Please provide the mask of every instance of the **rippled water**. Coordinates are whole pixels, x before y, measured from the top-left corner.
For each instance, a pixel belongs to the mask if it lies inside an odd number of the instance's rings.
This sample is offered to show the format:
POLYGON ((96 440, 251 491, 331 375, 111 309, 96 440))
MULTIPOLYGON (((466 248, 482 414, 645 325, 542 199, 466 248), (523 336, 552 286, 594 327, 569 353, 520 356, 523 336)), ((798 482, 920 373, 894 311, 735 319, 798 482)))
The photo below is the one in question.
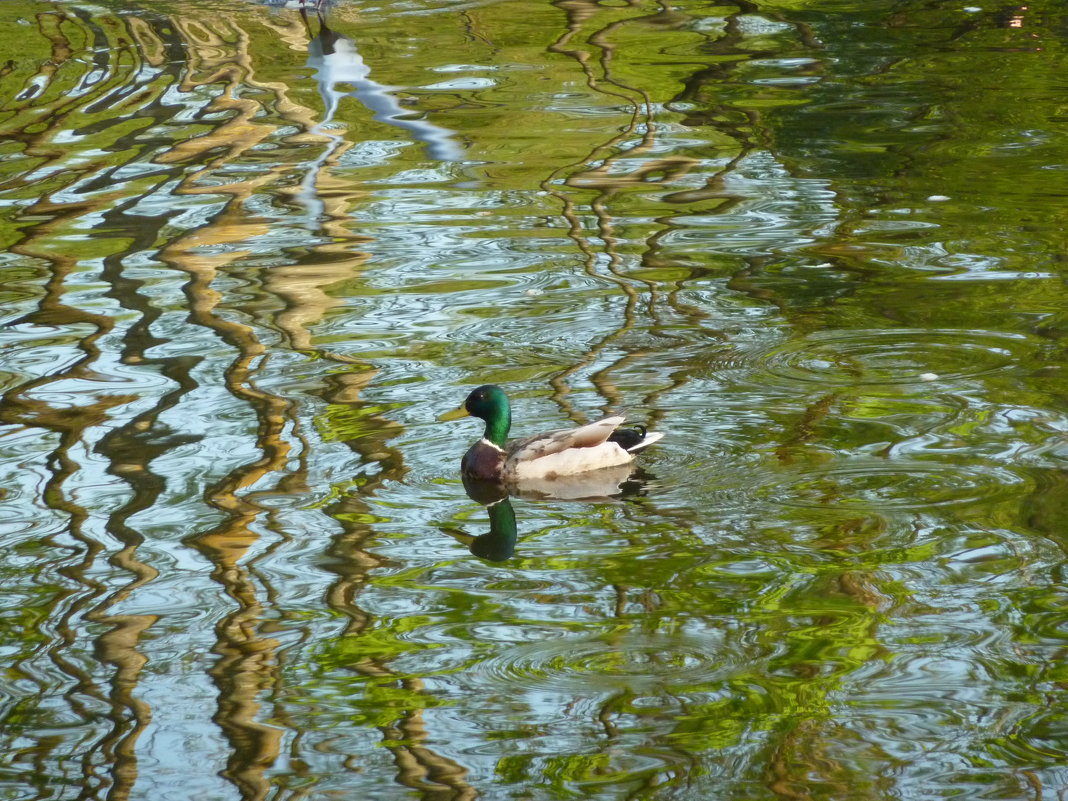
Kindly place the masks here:
POLYGON ((0 38, 0 464, 1 798, 849 799, 1060 798, 1068 795, 1065 551, 1068 518, 1065 247, 1064 8, 1055 2, 993 8, 913 3, 750 3, 734 6, 535 2, 338 4, 324 15, 248 4, 115 5, 7 0, 0 38), (469 498, 457 470, 476 423, 439 421, 475 384, 502 383, 513 397, 517 436, 618 411, 667 433, 631 475, 606 476, 556 497, 469 498))

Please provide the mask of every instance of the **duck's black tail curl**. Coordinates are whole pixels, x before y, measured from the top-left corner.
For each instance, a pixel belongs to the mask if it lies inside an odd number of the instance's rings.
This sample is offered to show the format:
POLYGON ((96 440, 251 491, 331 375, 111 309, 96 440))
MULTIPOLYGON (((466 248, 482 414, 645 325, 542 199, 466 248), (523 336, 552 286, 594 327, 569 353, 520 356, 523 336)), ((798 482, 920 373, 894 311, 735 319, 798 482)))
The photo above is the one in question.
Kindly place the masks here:
POLYGON ((635 424, 631 426, 618 428, 608 437, 608 441, 614 442, 628 452, 642 447, 647 434, 647 428, 639 424, 635 424))

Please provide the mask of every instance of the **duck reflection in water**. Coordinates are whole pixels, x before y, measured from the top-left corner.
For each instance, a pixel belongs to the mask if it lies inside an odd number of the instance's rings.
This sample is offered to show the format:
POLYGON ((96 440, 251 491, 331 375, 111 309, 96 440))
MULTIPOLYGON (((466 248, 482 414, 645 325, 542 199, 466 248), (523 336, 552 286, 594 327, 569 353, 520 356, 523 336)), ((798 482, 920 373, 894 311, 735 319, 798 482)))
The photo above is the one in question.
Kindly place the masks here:
POLYGON ((486 507, 490 525, 489 532, 475 536, 451 527, 442 527, 442 531, 465 544, 473 555, 494 562, 505 561, 513 556, 518 537, 517 520, 511 501, 512 497, 531 500, 558 500, 591 503, 616 503, 626 498, 641 495, 651 476, 631 465, 621 465, 578 475, 537 482, 524 482, 522 486, 507 486, 501 483, 463 476, 463 485, 470 498, 486 507))

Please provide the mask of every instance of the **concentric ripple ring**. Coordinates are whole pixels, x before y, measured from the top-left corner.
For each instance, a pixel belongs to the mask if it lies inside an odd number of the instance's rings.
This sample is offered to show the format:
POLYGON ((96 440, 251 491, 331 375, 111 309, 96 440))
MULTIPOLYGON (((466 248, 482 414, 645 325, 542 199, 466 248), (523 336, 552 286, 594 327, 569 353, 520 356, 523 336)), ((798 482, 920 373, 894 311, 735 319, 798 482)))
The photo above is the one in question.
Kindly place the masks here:
POLYGON ((1029 479, 1002 465, 960 465, 935 461, 858 459, 839 464, 820 467, 795 476, 793 482, 769 484, 759 490, 758 495, 771 502, 784 506, 811 508, 833 506, 881 510, 920 510, 979 501, 989 502, 997 497, 1019 494, 1029 479))
POLYGON ((667 687, 689 687, 721 681, 731 660, 719 652, 721 645, 718 637, 711 636, 707 642, 692 636, 671 636, 657 637, 624 635, 581 639, 571 638, 522 644, 499 652, 482 664, 483 674, 493 683, 516 689, 569 692, 614 691, 625 688, 637 692, 651 691, 667 687))
POLYGON ((815 332, 805 337, 784 343, 761 355, 757 360, 766 372, 778 379, 793 382, 811 382, 834 386, 909 384, 940 380, 956 380, 989 374, 1023 361, 1031 345, 1026 336, 979 330, 901 328, 897 329, 856 329, 815 332))

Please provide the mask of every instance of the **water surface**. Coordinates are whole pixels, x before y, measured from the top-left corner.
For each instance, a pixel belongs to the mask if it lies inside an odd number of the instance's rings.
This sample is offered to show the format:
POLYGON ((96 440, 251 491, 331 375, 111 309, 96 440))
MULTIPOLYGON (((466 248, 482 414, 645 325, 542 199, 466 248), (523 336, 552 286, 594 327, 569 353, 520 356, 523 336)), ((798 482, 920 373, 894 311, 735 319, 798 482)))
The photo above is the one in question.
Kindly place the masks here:
POLYGON ((6 2, 0 74, 0 527, 3 555, 0 798, 844 799, 1059 798, 1068 793, 1065 669, 1066 377, 1064 40, 1068 16, 1056 2, 999 7, 883 2, 696 4, 533 2, 338 4, 325 17, 245 3, 97 4, 6 2), (487 381, 508 387, 519 436, 620 411, 667 433, 616 497, 582 501, 518 498, 487 508, 464 493, 457 464, 478 425, 437 419, 487 381))

